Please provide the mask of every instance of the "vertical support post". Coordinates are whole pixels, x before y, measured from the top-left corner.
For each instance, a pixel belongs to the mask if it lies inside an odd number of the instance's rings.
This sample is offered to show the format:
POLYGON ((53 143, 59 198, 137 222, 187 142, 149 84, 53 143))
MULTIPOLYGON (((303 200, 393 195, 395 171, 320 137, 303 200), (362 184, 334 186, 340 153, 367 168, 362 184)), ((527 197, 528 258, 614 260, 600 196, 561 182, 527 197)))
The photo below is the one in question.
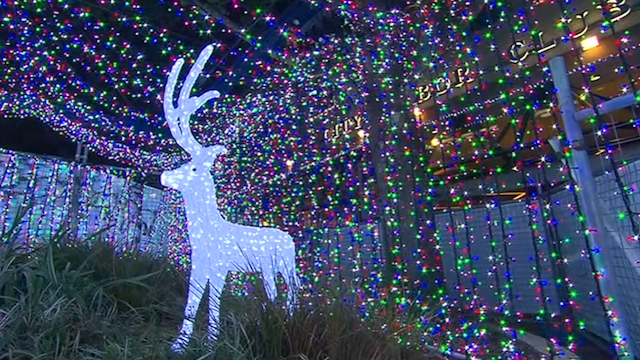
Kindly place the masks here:
POLYGON ((84 182, 85 172, 84 165, 86 164, 88 157, 88 148, 80 142, 77 143, 75 158, 73 165, 73 181, 71 198, 69 215, 70 223, 70 240, 77 241, 78 234, 79 212, 80 193, 84 182))
POLYGON ((616 352, 621 359, 633 359, 626 323, 628 319, 624 313, 624 306, 620 304, 621 298, 610 261, 614 249, 612 239, 608 238, 604 220, 599 209, 600 203, 597 197, 598 193, 590 164, 589 157, 580 124, 575 118, 576 110, 564 59, 560 56, 550 60, 550 67, 567 139, 571 146, 571 155, 570 162, 576 182, 580 188, 579 194, 589 234, 588 240, 594 253, 593 258, 596 269, 600 274, 599 283, 603 296, 612 296, 615 301, 603 301, 606 307, 608 325, 614 338, 616 352), (628 345, 625 352, 618 344, 618 339, 623 339, 628 345), (610 317, 614 314, 618 314, 616 322, 610 317))

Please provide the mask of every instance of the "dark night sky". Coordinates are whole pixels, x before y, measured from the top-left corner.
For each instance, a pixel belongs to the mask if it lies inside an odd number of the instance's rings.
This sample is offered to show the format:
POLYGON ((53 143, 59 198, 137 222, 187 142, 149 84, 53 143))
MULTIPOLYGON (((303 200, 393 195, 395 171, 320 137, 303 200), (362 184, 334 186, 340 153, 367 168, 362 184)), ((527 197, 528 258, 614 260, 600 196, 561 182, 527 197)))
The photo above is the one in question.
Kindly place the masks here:
MULTIPOLYGON (((21 152, 25 152, 40 155, 57 157, 69 161, 73 161, 76 149, 76 145, 69 139, 59 134, 42 122, 34 118, 20 118, 7 116, 5 117, 0 117, 0 148, 21 152)), ((119 166, 121 165, 107 159, 90 153, 89 163, 119 166)))

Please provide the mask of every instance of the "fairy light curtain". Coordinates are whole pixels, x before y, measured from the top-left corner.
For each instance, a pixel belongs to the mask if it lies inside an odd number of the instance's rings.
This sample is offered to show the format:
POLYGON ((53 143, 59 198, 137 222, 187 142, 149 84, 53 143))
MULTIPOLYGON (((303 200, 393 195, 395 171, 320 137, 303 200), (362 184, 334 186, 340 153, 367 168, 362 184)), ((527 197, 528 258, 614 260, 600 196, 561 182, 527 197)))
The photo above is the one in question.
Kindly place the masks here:
MULTIPOLYGON (((10 234, 5 240, 18 241, 14 246, 33 247, 40 241, 53 238, 72 228, 73 211, 77 212, 76 235, 69 235, 79 241, 90 238, 100 232, 106 240, 118 246, 119 250, 124 252, 136 250, 159 252, 165 247, 164 229, 157 231, 169 217, 175 218, 174 213, 168 214, 160 211, 165 201, 162 190, 152 188, 133 182, 129 176, 122 177, 116 175, 108 168, 81 166, 75 167, 70 163, 61 160, 33 156, 4 150, 0 150, 0 192, 0 223, 3 227, 1 233, 10 234), (77 207, 71 206, 73 188, 74 170, 82 170, 83 179, 81 179, 77 207)), ((184 238, 172 238, 177 243, 183 242, 184 238)))
MULTIPOLYGON (((198 140, 209 144, 230 124, 238 125, 238 141, 229 148, 228 162, 215 169, 220 188, 220 205, 235 221, 255 226, 273 224, 287 228, 309 260, 301 264, 311 276, 306 280, 316 288, 342 282, 343 233, 363 233, 362 226, 376 228, 381 249, 365 300, 404 308, 412 301, 426 308, 437 304, 443 321, 422 324, 425 332, 446 340, 447 348, 483 358, 501 356, 486 349, 488 323, 505 330, 508 338, 500 347, 512 351, 518 335, 509 324, 525 317, 547 326, 550 351, 563 346, 575 349, 585 328, 612 340, 602 309, 607 298, 596 289, 590 257, 594 255, 584 244, 585 227, 570 172, 559 159, 570 155, 565 147, 556 155, 547 140, 564 133, 556 109, 546 60, 565 53, 579 106, 592 107, 594 95, 609 97, 636 91, 638 47, 638 3, 630 0, 574 1, 418 1, 405 11, 389 11, 352 2, 330 0, 310 3, 341 15, 347 33, 313 42, 292 24, 277 23, 267 9, 252 9, 246 1, 236 1, 234 9, 262 26, 274 26, 290 48, 275 50, 287 63, 257 60, 253 53, 264 44, 260 35, 247 28, 248 43, 227 59, 230 29, 198 10, 181 8, 177 2, 161 2, 154 10, 167 16, 155 22, 145 1, 86 2, 87 6, 55 2, 10 1, 3 9, 3 34, 12 34, 0 57, 6 75, 0 79, 1 111, 38 116, 63 133, 117 160, 155 171, 187 162, 162 126, 159 97, 169 64, 177 57, 192 58, 205 42, 218 39, 206 88, 250 83, 255 90, 245 97, 225 96, 213 108, 203 110, 192 126, 198 140), (229 64, 239 60, 250 68, 248 77, 229 64), (139 42, 127 41, 125 34, 137 34, 139 42), (185 38, 204 39, 202 44, 189 43, 185 38), (188 37, 174 36, 174 29, 188 37)), ((636 241, 633 180, 623 175, 629 153, 619 151, 619 123, 626 122, 637 134, 636 115, 624 114, 614 121, 594 117, 585 128, 604 155, 604 167, 611 172, 606 191, 621 203, 609 202, 611 218, 623 240, 636 241)), ((361 242, 356 234, 351 241, 352 249, 367 249, 361 242)), ((169 250, 182 263, 186 248, 169 250)))

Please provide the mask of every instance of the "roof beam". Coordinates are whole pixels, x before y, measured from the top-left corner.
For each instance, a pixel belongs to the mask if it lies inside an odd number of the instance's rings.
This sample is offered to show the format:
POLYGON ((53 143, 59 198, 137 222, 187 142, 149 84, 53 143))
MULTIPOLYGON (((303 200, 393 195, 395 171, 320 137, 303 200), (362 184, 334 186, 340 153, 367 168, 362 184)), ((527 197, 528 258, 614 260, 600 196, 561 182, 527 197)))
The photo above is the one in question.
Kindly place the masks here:
MULTIPOLYGON (((205 13, 222 20, 223 24, 232 31, 243 40, 252 46, 255 46, 242 28, 222 14, 216 9, 209 4, 200 0, 180 0, 183 6, 193 5, 205 12, 205 13)), ((292 66, 293 64, 291 61, 281 56, 273 51, 265 51, 271 58, 287 65, 292 66)))

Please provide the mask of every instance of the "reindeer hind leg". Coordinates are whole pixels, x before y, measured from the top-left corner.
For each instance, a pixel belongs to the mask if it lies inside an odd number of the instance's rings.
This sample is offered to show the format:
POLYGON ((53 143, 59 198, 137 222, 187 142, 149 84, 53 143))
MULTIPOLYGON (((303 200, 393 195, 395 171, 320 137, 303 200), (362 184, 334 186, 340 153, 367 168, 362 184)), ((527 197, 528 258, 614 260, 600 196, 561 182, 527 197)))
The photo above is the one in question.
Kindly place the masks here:
POLYGON ((274 270, 274 260, 268 257, 264 257, 262 262, 260 271, 261 271, 264 286, 268 299, 272 301, 276 298, 277 294, 276 282, 275 279, 276 273, 274 270))
POLYGON ((296 265, 296 252, 295 245, 292 239, 291 244, 292 245, 285 248, 282 253, 282 264, 281 271, 287 284, 287 304, 290 309, 294 308, 297 301, 297 296, 301 285, 298 277, 296 265))

